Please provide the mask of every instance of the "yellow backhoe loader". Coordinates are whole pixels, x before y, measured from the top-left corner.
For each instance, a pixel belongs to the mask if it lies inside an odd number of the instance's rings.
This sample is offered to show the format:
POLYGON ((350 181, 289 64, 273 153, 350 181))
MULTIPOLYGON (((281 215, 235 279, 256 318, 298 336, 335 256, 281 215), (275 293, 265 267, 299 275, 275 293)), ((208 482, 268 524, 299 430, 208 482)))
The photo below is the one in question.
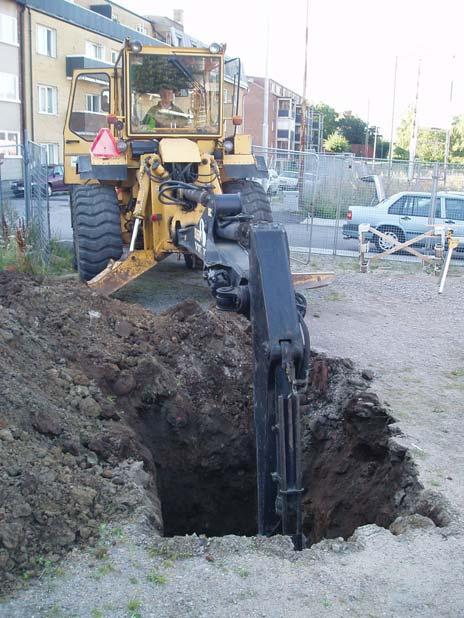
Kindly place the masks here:
POLYGON ((255 366, 254 387, 254 410, 256 434, 258 502, 258 534, 281 533, 293 536, 296 549, 304 545, 302 526, 301 446, 299 393, 306 387, 309 367, 309 335, 304 319, 306 305, 304 297, 294 291, 289 265, 288 243, 284 229, 273 223, 268 199, 260 184, 253 179, 264 173, 252 153, 250 137, 239 133, 240 63, 233 80, 232 136, 224 135, 224 70, 231 71, 222 46, 214 43, 208 48, 148 47, 127 39, 113 67, 74 71, 65 129, 65 180, 70 186, 76 267, 81 277, 95 289, 110 294, 172 253, 182 254, 188 268, 200 268, 220 310, 242 313, 251 320, 255 366))

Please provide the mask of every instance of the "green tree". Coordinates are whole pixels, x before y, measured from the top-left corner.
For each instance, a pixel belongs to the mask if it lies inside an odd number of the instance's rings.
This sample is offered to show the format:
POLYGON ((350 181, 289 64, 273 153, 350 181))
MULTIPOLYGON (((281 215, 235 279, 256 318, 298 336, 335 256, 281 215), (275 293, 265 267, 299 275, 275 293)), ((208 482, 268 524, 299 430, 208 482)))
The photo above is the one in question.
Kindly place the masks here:
MULTIPOLYGON (((423 128, 419 128, 416 152, 416 158, 425 161, 443 161, 444 156, 446 131, 439 129, 423 128)), ((413 128, 413 110, 411 105, 403 117, 397 130, 394 151, 394 157, 400 159, 409 159, 409 146, 413 128)))
POLYGON ((338 114, 334 108, 324 103, 321 102, 314 106, 314 110, 322 114, 323 120, 323 138, 326 139, 336 131, 337 127, 338 114))
POLYGON ((451 159, 455 162, 463 162, 464 158, 464 114, 453 119, 451 132, 450 139, 450 149, 451 159))
POLYGON ((367 127, 367 123, 360 118, 356 116, 350 111, 345 111, 339 119, 337 125, 340 132, 348 141, 351 144, 361 144, 365 143, 365 138, 367 127))
POLYGON ((337 130, 328 137, 325 141, 325 150, 329 152, 350 152, 350 145, 346 137, 337 130))

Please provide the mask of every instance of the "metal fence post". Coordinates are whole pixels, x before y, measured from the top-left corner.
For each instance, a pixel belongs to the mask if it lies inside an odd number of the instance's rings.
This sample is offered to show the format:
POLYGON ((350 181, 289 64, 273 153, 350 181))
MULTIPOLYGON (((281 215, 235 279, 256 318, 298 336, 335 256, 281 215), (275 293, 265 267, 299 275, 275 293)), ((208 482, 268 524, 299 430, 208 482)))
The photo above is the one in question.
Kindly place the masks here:
POLYGON ((24 131, 23 160, 24 190, 25 210, 25 223, 27 228, 30 224, 31 218, 31 189, 30 182, 31 184, 30 173, 30 150, 28 130, 26 128, 24 131))

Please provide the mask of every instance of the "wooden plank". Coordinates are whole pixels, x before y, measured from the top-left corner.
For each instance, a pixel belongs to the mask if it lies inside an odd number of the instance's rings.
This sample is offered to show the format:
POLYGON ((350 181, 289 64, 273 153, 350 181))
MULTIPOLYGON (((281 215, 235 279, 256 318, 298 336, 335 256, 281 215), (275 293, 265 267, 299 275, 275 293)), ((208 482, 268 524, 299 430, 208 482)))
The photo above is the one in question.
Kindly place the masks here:
POLYGON ((295 289, 312 289, 325 286, 332 282, 335 278, 335 273, 332 271, 328 271, 324 272, 292 273, 292 282, 295 289))
POLYGON ((422 254, 409 245, 411 245, 421 240, 434 235, 432 230, 429 231, 402 243, 392 238, 370 226, 369 231, 382 238, 394 246, 380 254, 377 254, 370 257, 371 260, 375 260, 380 259, 401 250, 404 250, 420 259, 431 263, 435 261, 433 257, 422 254))

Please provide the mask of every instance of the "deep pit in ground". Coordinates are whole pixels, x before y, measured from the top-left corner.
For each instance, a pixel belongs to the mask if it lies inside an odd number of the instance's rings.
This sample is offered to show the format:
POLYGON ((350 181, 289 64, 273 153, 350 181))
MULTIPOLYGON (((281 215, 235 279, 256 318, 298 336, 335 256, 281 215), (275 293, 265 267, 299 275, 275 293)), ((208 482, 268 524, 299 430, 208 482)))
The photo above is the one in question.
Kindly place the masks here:
MULTIPOLYGON (((355 370, 351 361, 312 354, 312 382, 302 402, 303 437, 304 532, 310 544, 325 538, 349 537, 358 526, 371 523, 387 527, 400 515, 413 512, 422 488, 417 479, 415 466, 405 447, 394 441, 391 429, 394 420, 375 394, 369 390, 369 380, 355 370)), ((161 406, 145 420, 138 423, 137 431, 152 453, 156 466, 159 496, 161 500, 165 535, 170 536, 196 533, 211 536, 256 534, 257 510, 254 435, 249 401, 243 418, 247 431, 241 431, 235 420, 220 407, 195 415, 186 422, 189 413, 179 400, 175 408, 161 406)))
MULTIPOLYGON (((256 533, 255 463, 252 400, 252 370, 249 323, 243 318, 206 309, 194 301, 186 301, 157 316, 137 305, 100 297, 75 280, 46 279, 5 272, 0 273, 0 524, 0 589, 19 578, 40 573, 40 561, 49 555, 54 561, 78 543, 97 544, 101 522, 139 520, 166 534, 249 535, 256 533)), ((346 360, 313 355, 311 384, 302 406, 304 453, 304 529, 311 543, 325 537, 349 536, 357 526, 372 522, 387 527, 398 515, 414 512, 421 488, 409 453, 395 441, 392 418, 371 390, 371 383, 346 360)))

